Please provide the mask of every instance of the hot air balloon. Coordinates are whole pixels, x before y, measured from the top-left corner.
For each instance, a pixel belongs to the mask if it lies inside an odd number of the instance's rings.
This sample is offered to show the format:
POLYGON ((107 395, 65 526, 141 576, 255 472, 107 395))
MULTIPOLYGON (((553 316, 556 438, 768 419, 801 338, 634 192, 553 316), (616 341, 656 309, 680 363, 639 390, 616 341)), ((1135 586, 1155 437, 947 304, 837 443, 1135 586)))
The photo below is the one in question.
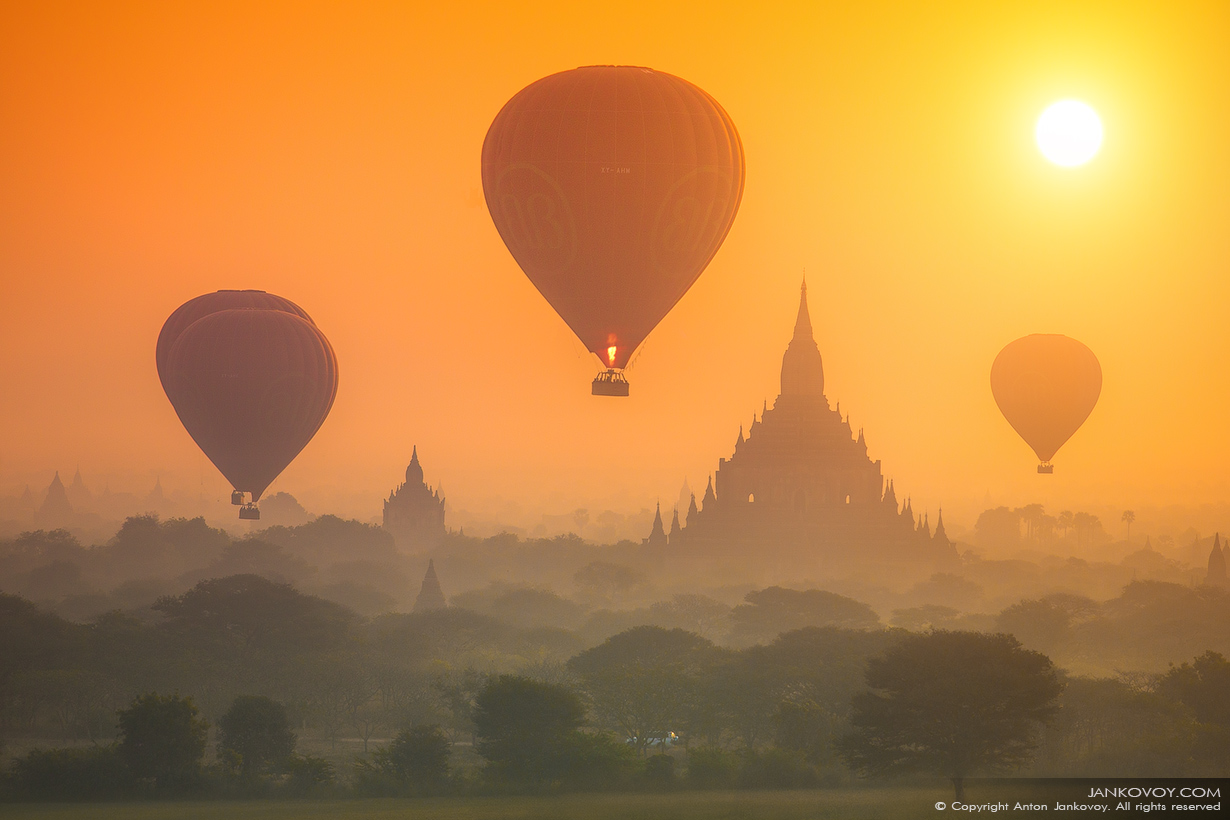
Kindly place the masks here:
POLYGON ((1102 384, 1101 366, 1093 352, 1081 342, 1059 334, 1033 334, 1013 341, 1000 351, 991 368, 991 388, 996 402, 1008 422, 1034 451, 1040 461, 1038 473, 1053 474, 1053 466, 1050 462, 1056 452, 1081 426, 1096 404, 1102 384))
POLYGON ((482 182, 489 213, 509 251, 533 284, 606 369, 592 382, 594 395, 629 395, 623 369, 638 346, 698 278, 727 236, 740 202, 744 183, 744 156, 739 136, 729 116, 709 94, 681 78, 647 68, 626 66, 590 66, 557 73, 532 83, 509 100, 493 120, 482 148, 482 182))
POLYGON ((268 486, 310 441, 328 414, 337 392, 338 370, 335 354, 323 333, 309 319, 277 309, 239 308, 217 311, 201 317, 180 332, 168 352, 163 380, 165 391, 188 433, 234 488, 231 501, 241 505, 240 518, 259 519, 258 500, 268 486))
POLYGON ((193 298, 176 309, 166 321, 161 329, 156 348, 156 362, 158 374, 165 391, 167 383, 165 372, 167 359, 173 344, 180 334, 195 321, 209 314, 232 308, 255 308, 279 310, 299 316, 311 323, 312 319, 303 309, 288 299, 260 290, 250 289, 238 290, 230 289, 209 293, 193 298))

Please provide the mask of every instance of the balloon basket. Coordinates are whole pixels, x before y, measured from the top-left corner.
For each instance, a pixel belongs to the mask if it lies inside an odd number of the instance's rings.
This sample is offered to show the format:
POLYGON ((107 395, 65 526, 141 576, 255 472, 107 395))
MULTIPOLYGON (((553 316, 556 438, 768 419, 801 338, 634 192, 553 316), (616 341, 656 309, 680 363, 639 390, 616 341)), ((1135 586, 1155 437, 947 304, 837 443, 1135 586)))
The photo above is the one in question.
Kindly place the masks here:
POLYGON ((1038 465, 1037 470, 1038 474, 1053 474, 1054 470, 1052 463, 1045 462, 1038 465))
POLYGON ((245 520, 260 520, 260 512, 255 503, 249 503, 242 506, 239 511, 239 518, 245 520))
POLYGON ((612 369, 608 369, 596 377, 592 383, 592 395, 599 396, 612 396, 625 397, 629 396, 629 384, 622 372, 612 369))
POLYGON ((241 491, 233 491, 231 495, 231 501, 232 505, 239 506, 243 505, 245 501, 244 497, 245 493, 241 491))

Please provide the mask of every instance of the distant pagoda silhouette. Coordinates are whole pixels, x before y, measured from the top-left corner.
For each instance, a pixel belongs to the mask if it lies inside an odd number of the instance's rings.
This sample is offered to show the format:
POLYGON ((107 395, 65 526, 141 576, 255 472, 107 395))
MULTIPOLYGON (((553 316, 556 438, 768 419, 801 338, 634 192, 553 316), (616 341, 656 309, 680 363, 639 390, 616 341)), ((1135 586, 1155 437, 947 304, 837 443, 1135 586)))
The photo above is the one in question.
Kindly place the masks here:
POLYGON ((1206 577, 1204 583, 1207 585, 1223 587, 1230 586, 1230 580, 1228 580, 1225 552, 1220 542, 1219 532, 1215 537, 1208 561, 1206 577))
MULTIPOLYGON (((661 514, 660 502, 657 507, 650 535, 641 543, 652 548, 659 548, 667 546, 668 542, 668 537, 665 531, 661 514)), ((675 513, 675 526, 678 522, 677 512, 675 513)))
POLYGON ((85 485, 79 466, 76 471, 72 482, 67 489, 67 496, 74 509, 81 509, 89 507, 93 501, 93 495, 85 485))
POLYGON ((417 447, 413 447, 411 460, 405 474, 406 480, 393 491, 384 503, 383 516, 383 528, 393 536, 400 549, 417 552, 433 548, 442 543, 445 533, 445 499, 441 497, 438 490, 433 490, 424 482, 424 473, 417 456, 417 447))
POLYGON ((41 527, 57 528, 67 526, 73 519, 74 511, 68 497, 66 489, 57 470, 48 488, 47 494, 35 514, 36 523, 41 527))
MULTIPOLYGON (((885 483, 880 461, 871 461, 862 429, 855 438, 848 419, 830 406, 824 391, 823 361, 813 334, 804 281, 793 336, 782 359, 781 392, 771 409, 766 404, 745 435, 741 427, 730 459, 722 458, 698 508, 693 495, 682 528, 673 523, 669 537, 670 552, 696 556, 747 555, 786 556, 830 568, 872 560, 890 560, 935 566, 956 563, 958 555, 944 528, 941 512, 933 535, 927 513, 916 518, 909 498, 900 507, 892 480, 885 483)), ((658 515, 650 539, 658 539, 662 523, 658 515)))
POLYGON ((434 566, 434 559, 429 559, 429 563, 419 592, 412 610, 417 613, 447 608, 447 601, 442 591, 434 566))

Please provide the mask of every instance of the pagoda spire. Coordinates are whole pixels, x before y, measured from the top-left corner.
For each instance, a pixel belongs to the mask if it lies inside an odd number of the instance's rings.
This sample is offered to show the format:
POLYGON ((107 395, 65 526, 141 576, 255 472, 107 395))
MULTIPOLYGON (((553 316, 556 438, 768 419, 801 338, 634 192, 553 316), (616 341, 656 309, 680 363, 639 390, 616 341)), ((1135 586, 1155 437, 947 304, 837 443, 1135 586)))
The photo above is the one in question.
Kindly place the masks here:
POLYGON ((1219 534, 1215 534, 1215 540, 1208 560, 1205 584, 1225 587, 1228 583, 1226 562, 1224 552, 1220 544, 1219 534))
POLYGON ((823 396, 824 391, 823 364, 821 354, 815 341, 806 298, 806 281, 802 283, 799 307, 793 336, 783 357, 781 375, 781 395, 823 396))
POLYGON ((414 605, 413 611, 417 613, 447 608, 447 603, 434 568, 434 559, 429 559, 429 564, 423 580, 421 588, 414 605))
POLYGON ((895 514, 898 510, 898 503, 895 491, 893 480, 890 478, 887 483, 887 488, 886 488, 882 499, 884 503, 891 506, 891 508, 895 514))
POLYGON ((807 289, 805 276, 801 285, 801 297, 792 341, 810 341, 814 343, 814 336, 807 301, 807 289))
POLYGON ((417 456, 417 446, 415 445, 412 450, 412 458, 406 470, 406 483, 415 486, 424 482, 424 473, 417 456))
POLYGON ((709 510, 711 503, 715 502, 716 498, 713 486, 712 476, 710 476, 702 504, 702 509, 709 510))
POLYGON ((649 546, 654 547, 665 546, 667 543, 667 537, 664 528, 660 508, 660 502, 658 502, 650 535, 645 539, 643 543, 649 546))
POLYGON ((937 523, 933 538, 936 541, 942 544, 947 544, 949 542, 944 525, 942 515, 942 506, 938 512, 937 523))
POLYGON ((64 526, 73 512, 65 487, 57 471, 56 471, 47 491, 46 496, 36 513, 39 523, 47 522, 49 527, 64 526))

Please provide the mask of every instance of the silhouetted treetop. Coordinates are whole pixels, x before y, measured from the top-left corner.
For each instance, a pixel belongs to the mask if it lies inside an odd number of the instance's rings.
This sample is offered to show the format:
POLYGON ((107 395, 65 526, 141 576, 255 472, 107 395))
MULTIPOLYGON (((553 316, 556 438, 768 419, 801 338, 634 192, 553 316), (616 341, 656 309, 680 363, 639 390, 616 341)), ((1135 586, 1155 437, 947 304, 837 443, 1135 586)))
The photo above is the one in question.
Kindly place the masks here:
POLYGON ((242 647, 283 654, 303 647, 318 651, 342 642, 349 630, 360 621, 356 614, 335 603, 300 593, 288 584, 278 584, 256 575, 237 575, 203 581, 183 595, 158 599, 153 608, 165 615, 165 628, 181 634, 225 644, 237 643, 242 647))
POLYGON ((345 520, 333 515, 322 515, 307 523, 296 527, 273 526, 255 533, 251 537, 280 546, 290 554, 304 559, 313 564, 320 565, 358 559, 373 560, 387 560, 395 558, 397 553, 392 536, 381 527, 352 520, 345 520))
POLYGON ((867 664, 866 681, 869 690, 853 698, 852 733, 841 740, 841 751, 848 764, 865 774, 884 775, 913 770, 934 771, 952 779, 959 800, 963 797, 962 779, 978 771, 999 771, 1017 766, 1029 759, 1035 746, 1036 727, 1055 713, 1055 702, 1064 687, 1048 657, 1022 648, 1012 635, 936 631, 922 635, 909 635, 867 664))
POLYGON ((730 642, 736 645, 770 641, 780 633, 809 626, 830 626, 855 629, 875 629, 881 626, 879 618, 871 606, 839 594, 816 589, 801 591, 774 586, 762 590, 750 592, 745 596, 746 603, 735 607, 730 614, 731 629, 730 642))

